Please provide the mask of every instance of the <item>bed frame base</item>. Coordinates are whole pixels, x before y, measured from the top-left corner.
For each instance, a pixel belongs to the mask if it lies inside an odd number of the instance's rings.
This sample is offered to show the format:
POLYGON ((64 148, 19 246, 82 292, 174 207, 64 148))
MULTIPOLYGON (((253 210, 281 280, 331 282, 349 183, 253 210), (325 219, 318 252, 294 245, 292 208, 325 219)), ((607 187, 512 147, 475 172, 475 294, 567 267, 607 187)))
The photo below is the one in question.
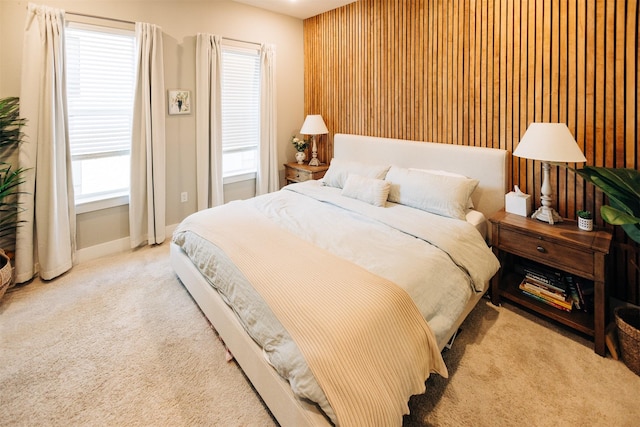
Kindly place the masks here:
POLYGON ((460 327, 451 337, 447 343, 445 345, 445 349, 450 350, 452 347, 455 340, 457 336, 461 331, 460 327))

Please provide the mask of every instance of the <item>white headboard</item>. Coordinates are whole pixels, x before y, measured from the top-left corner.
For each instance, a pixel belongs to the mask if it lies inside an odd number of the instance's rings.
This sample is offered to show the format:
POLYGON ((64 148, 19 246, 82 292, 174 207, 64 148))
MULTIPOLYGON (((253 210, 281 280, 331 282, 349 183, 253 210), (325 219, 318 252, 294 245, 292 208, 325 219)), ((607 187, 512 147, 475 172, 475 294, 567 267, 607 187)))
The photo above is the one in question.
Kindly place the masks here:
POLYGON ((419 168, 443 170, 462 174, 480 181, 472 196, 475 209, 481 212, 488 218, 498 211, 504 208, 504 198, 509 186, 508 175, 508 163, 510 159, 510 154, 507 150, 469 146, 414 141, 347 134, 334 134, 334 157, 347 160, 352 160, 375 164, 388 164, 408 168, 419 168))

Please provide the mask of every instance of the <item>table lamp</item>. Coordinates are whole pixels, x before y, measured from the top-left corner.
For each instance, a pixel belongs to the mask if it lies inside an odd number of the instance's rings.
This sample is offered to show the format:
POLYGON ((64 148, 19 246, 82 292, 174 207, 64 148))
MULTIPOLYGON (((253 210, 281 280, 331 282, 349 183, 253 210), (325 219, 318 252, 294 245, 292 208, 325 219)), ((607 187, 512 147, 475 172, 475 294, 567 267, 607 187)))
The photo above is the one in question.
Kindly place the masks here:
POLYGON ((552 190, 549 182, 550 168, 550 162, 577 163, 586 162, 586 159, 565 123, 553 123, 533 122, 529 126, 513 153, 513 156, 542 161, 542 169, 541 205, 530 217, 553 224, 562 221, 561 217, 552 207, 552 190))
POLYGON ((305 120, 300 131, 300 134, 311 135, 312 141, 312 158, 309 163, 309 166, 319 166, 320 164, 317 155, 316 135, 323 134, 327 134, 328 130, 321 116, 322 115, 307 115, 305 120))

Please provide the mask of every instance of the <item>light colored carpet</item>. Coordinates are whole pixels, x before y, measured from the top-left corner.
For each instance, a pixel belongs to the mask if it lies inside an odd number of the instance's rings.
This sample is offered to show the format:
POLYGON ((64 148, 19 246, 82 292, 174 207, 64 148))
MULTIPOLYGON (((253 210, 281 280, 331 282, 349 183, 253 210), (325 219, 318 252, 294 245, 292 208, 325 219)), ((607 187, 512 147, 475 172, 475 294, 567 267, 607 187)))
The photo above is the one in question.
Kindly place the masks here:
MULTIPOLYGON (((58 425, 222 426, 268 426, 276 424, 236 364, 225 362, 223 346, 172 271, 168 259, 168 244, 94 261, 75 267, 71 272, 47 284, 35 279, 31 284, 10 290, 0 302, 0 426, 58 425)), ((508 305, 496 307, 484 299, 466 321, 453 349, 443 353, 451 375, 448 380, 434 376, 427 381, 427 392, 410 400, 412 414, 404 418, 404 426, 595 425, 633 426, 640 420, 640 379, 621 362, 596 356, 589 341, 508 305)))

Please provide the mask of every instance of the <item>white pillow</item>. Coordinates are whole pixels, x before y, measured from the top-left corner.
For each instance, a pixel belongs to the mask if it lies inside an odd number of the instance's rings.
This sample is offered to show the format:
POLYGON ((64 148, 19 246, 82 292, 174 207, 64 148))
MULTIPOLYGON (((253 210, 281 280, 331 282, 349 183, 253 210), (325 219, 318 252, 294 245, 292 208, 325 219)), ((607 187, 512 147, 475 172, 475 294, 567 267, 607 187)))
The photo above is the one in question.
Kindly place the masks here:
POLYGON ((464 220, 468 209, 469 199, 480 181, 468 178, 433 173, 422 170, 413 170, 392 166, 385 177, 391 184, 388 201, 398 203, 440 215, 464 220))
MULTIPOLYGON (((441 170, 423 169, 413 168, 409 168, 409 170, 423 171, 439 175, 443 175, 464 178, 468 178, 467 176, 460 174, 452 172, 441 170)), ((469 199, 467 208, 469 209, 473 209, 474 205, 471 196, 469 199)))
POLYGON ((323 184, 332 187, 343 188, 348 175, 351 173, 370 178, 383 179, 391 166, 375 165, 367 164, 355 161, 347 161, 334 158, 331 162, 329 168, 323 178, 323 184))
POLYGON ((374 206, 383 207, 385 206, 388 196, 391 184, 387 181, 380 179, 366 177, 355 174, 349 174, 347 178, 341 193, 344 196, 356 199, 370 204, 374 206))

